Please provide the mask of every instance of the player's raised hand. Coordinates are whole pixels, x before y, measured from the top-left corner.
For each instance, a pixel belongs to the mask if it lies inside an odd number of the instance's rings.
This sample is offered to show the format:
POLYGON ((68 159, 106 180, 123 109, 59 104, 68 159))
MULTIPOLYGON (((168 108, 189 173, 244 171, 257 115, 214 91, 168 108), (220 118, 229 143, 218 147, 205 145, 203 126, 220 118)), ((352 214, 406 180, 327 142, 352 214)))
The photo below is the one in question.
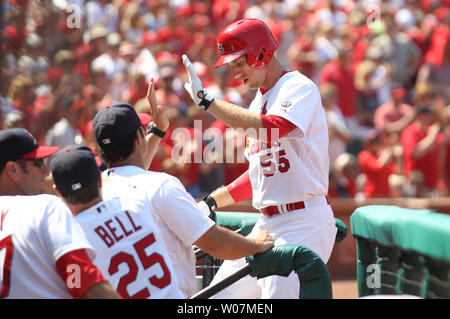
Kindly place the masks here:
POLYGON ((164 111, 164 107, 158 104, 156 99, 154 79, 151 77, 149 84, 147 92, 147 97, 150 107, 149 111, 152 118, 153 123, 155 127, 163 131, 167 130, 169 126, 169 121, 164 111))
POLYGON ((186 90, 190 95, 194 102, 201 107, 206 110, 210 105, 213 102, 214 98, 210 96, 204 88, 200 79, 197 75, 195 71, 194 67, 187 55, 183 54, 182 57, 182 61, 186 68, 188 76, 188 82, 185 83, 184 86, 186 90))

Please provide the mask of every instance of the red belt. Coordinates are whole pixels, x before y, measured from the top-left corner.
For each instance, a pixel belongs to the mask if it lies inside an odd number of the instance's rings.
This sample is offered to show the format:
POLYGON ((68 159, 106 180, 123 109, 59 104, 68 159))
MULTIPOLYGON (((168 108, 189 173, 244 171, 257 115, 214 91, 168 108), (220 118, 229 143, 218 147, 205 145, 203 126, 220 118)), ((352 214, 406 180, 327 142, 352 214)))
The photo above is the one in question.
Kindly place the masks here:
MULTIPOLYGON (((270 216, 278 214, 280 214, 281 209, 281 213, 285 213, 296 210, 305 208, 305 204, 304 201, 300 201, 293 203, 289 203, 285 205, 287 207, 277 206, 270 206, 260 209, 261 213, 265 215, 270 216)), ((329 201, 327 196, 326 199, 328 205, 329 201)))

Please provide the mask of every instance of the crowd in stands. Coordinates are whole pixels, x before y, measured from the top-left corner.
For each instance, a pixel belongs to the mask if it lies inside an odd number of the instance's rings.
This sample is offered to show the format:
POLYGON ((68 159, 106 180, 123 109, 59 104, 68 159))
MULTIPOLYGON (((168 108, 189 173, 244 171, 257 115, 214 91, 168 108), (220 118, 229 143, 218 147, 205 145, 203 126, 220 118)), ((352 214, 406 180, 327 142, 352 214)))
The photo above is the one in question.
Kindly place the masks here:
POLYGON ((91 120, 100 108, 118 100, 132 104, 138 112, 149 112, 146 97, 149 78, 156 79, 158 103, 164 105, 171 124, 149 169, 176 175, 195 198, 200 198, 221 185, 229 183, 247 169, 245 161, 223 160, 226 152, 237 155, 243 147, 243 140, 239 132, 227 132, 226 126, 193 104, 183 87, 187 76, 180 56, 186 53, 194 63, 194 67, 211 95, 247 108, 256 93, 231 76, 227 67, 213 68, 217 58, 216 35, 227 25, 240 18, 257 18, 267 22, 279 45, 277 54, 287 69, 301 71, 318 85, 327 116, 330 136, 330 174, 329 197, 415 197, 448 196, 450 190, 450 13, 449 0, 113 0, 4 0, 2 10, 0 105, 0 128, 25 127, 43 144, 63 146, 75 143, 88 145, 95 149, 91 120), (206 150, 213 137, 205 134, 198 140, 198 129, 194 122, 201 120, 200 134, 211 128, 223 137, 224 148, 216 152, 217 161, 191 160, 196 150, 206 150), (171 133, 178 128, 186 128, 191 138, 183 161, 175 161, 173 154, 178 138, 171 133))

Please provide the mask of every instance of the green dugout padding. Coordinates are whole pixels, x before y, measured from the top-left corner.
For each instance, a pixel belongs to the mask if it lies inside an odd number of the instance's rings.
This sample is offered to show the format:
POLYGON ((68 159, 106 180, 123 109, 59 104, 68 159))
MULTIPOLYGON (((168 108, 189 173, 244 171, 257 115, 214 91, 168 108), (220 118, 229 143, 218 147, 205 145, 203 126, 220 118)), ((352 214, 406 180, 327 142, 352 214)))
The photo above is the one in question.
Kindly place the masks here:
POLYGON ((357 208, 351 216, 350 221, 352 235, 357 239, 357 272, 359 296, 374 294, 412 294, 427 298, 450 298, 450 292, 449 272, 450 266, 450 216, 430 210, 408 209, 395 206, 374 205, 357 208))

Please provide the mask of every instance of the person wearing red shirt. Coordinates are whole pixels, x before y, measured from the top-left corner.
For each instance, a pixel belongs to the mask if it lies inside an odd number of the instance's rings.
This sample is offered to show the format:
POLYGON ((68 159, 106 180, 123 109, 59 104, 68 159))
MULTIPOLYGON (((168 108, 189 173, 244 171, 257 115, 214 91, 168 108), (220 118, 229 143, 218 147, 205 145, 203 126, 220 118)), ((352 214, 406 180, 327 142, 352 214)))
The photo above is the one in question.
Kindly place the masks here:
POLYGON ((401 143, 403 147, 404 167, 404 172, 407 178, 410 178, 411 173, 416 170, 422 173, 424 177, 424 183, 428 191, 433 191, 436 187, 440 176, 439 165, 439 147, 443 137, 440 133, 441 125, 439 122, 434 122, 435 118, 434 112, 430 107, 424 106, 417 106, 417 119, 411 124, 405 128, 401 135, 401 143))
POLYGON ((450 196, 450 125, 449 127, 450 121, 450 106, 447 106, 443 112, 443 122, 445 126, 444 137, 444 142, 442 146, 443 150, 443 155, 441 159, 442 161, 441 167, 443 168, 443 177, 444 185, 446 189, 446 196, 450 196))
POLYGON ((383 131, 388 134, 393 133, 397 133, 401 132, 404 128, 412 122, 415 116, 414 108, 410 105, 403 102, 406 95, 406 89, 402 88, 394 88, 391 93, 391 101, 385 103, 379 106, 376 110, 374 116, 374 123, 376 130, 383 131))
POLYGON ((382 150, 382 148, 380 132, 376 131, 370 134, 364 144, 364 148, 358 155, 358 162, 361 172, 366 176, 363 193, 366 198, 381 197, 388 197, 390 192, 389 181, 389 176, 395 172, 395 165, 392 159, 393 152, 388 148, 382 150))
POLYGON ((350 118, 356 116, 356 89, 354 83, 354 69, 351 63, 351 55, 347 48, 341 48, 337 59, 328 63, 323 67, 321 75, 321 82, 322 84, 331 82, 337 86, 338 90, 338 106, 340 107, 345 118, 350 118))

